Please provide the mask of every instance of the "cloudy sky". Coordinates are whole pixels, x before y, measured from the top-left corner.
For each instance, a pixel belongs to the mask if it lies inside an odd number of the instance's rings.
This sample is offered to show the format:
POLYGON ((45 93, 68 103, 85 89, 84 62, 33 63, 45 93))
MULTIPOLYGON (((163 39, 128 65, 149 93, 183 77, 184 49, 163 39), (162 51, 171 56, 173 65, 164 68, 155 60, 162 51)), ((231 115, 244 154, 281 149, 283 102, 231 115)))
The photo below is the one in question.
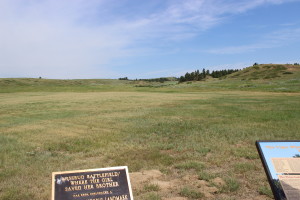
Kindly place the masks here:
POLYGON ((144 0, 0 0, 0 77, 37 77, 67 79, 84 78, 117 78, 126 76, 130 78, 152 78, 170 76, 179 76, 191 71, 204 68, 210 70, 246 67, 255 63, 289 63, 300 62, 299 50, 300 42, 300 0, 144 0))

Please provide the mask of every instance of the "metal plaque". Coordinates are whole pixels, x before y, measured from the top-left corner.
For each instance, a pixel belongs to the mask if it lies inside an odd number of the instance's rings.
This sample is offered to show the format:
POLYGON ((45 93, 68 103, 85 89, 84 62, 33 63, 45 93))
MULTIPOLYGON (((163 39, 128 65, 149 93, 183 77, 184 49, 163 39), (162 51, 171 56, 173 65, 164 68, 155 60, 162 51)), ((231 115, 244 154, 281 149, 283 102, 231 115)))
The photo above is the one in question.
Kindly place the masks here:
POLYGON ((92 169, 72 171, 58 172, 52 172, 52 200, 133 200, 132 192, 129 178, 128 169, 125 165, 124 167, 116 167, 108 168, 92 169))

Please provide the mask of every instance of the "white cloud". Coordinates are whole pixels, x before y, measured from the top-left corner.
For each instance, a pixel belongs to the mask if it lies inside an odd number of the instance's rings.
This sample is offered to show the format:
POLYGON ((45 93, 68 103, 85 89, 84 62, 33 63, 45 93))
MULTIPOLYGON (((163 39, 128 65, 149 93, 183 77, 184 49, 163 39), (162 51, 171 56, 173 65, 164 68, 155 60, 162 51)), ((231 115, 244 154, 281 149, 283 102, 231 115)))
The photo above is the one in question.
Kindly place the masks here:
POLYGON ((249 52, 261 49, 267 49, 271 48, 284 46, 296 41, 300 40, 300 28, 297 28, 293 29, 284 29, 269 33, 263 37, 257 42, 252 44, 225 47, 207 50, 206 52, 216 54, 239 54, 247 52, 249 52))
POLYGON ((232 0, 187 0, 183 1, 179 0, 175 3, 171 4, 165 11, 157 15, 157 22, 158 20, 162 23, 168 24, 187 25, 187 24, 193 26, 197 31, 201 30, 205 30, 223 22, 226 18, 231 16, 237 14, 243 13, 260 6, 267 4, 280 4, 289 2, 294 1, 300 1, 298 0, 251 0, 253 1, 245 0, 238 0, 240 1, 232 0))
MULTIPOLYGON (((111 60, 116 54, 120 54, 119 50, 126 44, 126 40, 119 35, 115 34, 114 30, 110 30, 110 27, 88 27, 79 25, 78 22, 84 16, 89 15, 88 10, 94 10, 89 6, 94 6, 79 0, 77 1, 62 1, 62 4, 57 1, 30 1, 28 4, 24 5, 19 1, 10 2, 5 4, 3 8, 9 13, 1 12, 0 25, 1 32, 0 35, 0 42, 1 46, 0 53, 0 62, 1 74, 9 76, 15 74, 18 76, 36 75, 34 76, 52 76, 61 73, 63 77, 80 77, 86 74, 87 71, 91 71, 103 66, 111 60), (86 7, 86 11, 80 6, 86 7)), ((101 67, 106 71, 105 67, 101 67)))
MULTIPOLYGON (((0 0, 0 77, 11 76, 39 76, 63 78, 94 76, 99 77, 114 73, 109 67, 120 58, 132 57, 149 53, 154 54, 161 53, 160 47, 166 43, 183 40, 190 39, 202 32, 223 22, 225 18, 265 4, 276 4, 287 2, 282 0, 255 0, 251 1, 245 0, 238 1, 230 0, 191 0, 153 1, 160 9, 148 9, 146 14, 138 7, 132 8, 125 5, 131 1, 122 2, 115 0, 63 0, 59 1, 47 0, 0 0)), ((139 4, 143 7, 144 2, 135 1, 135 4, 139 4)), ((241 47, 246 49, 250 47, 241 47)))

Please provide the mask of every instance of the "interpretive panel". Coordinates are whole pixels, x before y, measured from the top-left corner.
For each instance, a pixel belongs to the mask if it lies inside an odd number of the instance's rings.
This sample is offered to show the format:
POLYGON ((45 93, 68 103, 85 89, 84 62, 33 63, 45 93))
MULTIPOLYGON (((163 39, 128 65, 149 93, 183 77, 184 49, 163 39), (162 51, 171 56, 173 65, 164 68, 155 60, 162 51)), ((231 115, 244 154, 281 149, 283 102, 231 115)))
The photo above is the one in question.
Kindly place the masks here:
POLYGON ((300 199, 300 141, 257 141, 256 144, 258 150, 265 170, 271 187, 276 200, 296 200, 300 199))
POLYGON ((125 166, 123 167, 104 168, 98 169, 93 169, 72 171, 58 172, 52 172, 52 200, 133 200, 132 192, 128 172, 128 168, 125 166))

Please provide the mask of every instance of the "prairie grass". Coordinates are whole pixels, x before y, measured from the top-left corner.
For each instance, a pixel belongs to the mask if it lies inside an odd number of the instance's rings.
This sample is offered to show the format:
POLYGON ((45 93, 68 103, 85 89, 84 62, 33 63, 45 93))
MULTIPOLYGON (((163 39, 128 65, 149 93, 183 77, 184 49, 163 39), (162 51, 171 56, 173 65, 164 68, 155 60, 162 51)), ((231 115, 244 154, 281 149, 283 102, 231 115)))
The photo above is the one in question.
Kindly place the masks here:
POLYGON ((198 192, 194 190, 187 187, 185 187, 181 189, 180 193, 181 195, 190 199, 199 199, 204 197, 204 195, 200 192, 198 192))
MULTIPOLYGON (((261 194, 269 195, 267 180, 254 145, 256 140, 279 139, 299 139, 300 121, 300 93, 285 93, 230 91, 205 91, 165 92, 160 89, 155 92, 139 88, 135 91, 119 92, 37 92, 0 93, 0 200, 7 200, 36 200, 49 199, 51 191, 51 173, 56 171, 88 169, 124 165, 128 166, 131 172, 150 169, 157 169, 167 174, 171 172, 178 173, 178 176, 194 173, 201 179, 209 181, 218 176, 224 179, 226 184, 219 193, 215 195, 215 199, 242 199, 261 194)), ((155 193, 159 189, 153 185, 149 185, 145 190, 145 194, 138 194, 137 199, 161 199, 162 197, 155 193)), ((201 198, 202 194, 192 190, 187 186, 178 193, 192 199, 201 198)))
POLYGON ((161 198, 158 194, 154 193, 148 193, 148 194, 144 196, 146 197, 142 199, 149 200, 161 200, 161 198))
POLYGON ((160 189, 159 185, 155 184, 147 184, 145 185, 144 186, 144 190, 147 192, 155 191, 159 191, 160 189))

